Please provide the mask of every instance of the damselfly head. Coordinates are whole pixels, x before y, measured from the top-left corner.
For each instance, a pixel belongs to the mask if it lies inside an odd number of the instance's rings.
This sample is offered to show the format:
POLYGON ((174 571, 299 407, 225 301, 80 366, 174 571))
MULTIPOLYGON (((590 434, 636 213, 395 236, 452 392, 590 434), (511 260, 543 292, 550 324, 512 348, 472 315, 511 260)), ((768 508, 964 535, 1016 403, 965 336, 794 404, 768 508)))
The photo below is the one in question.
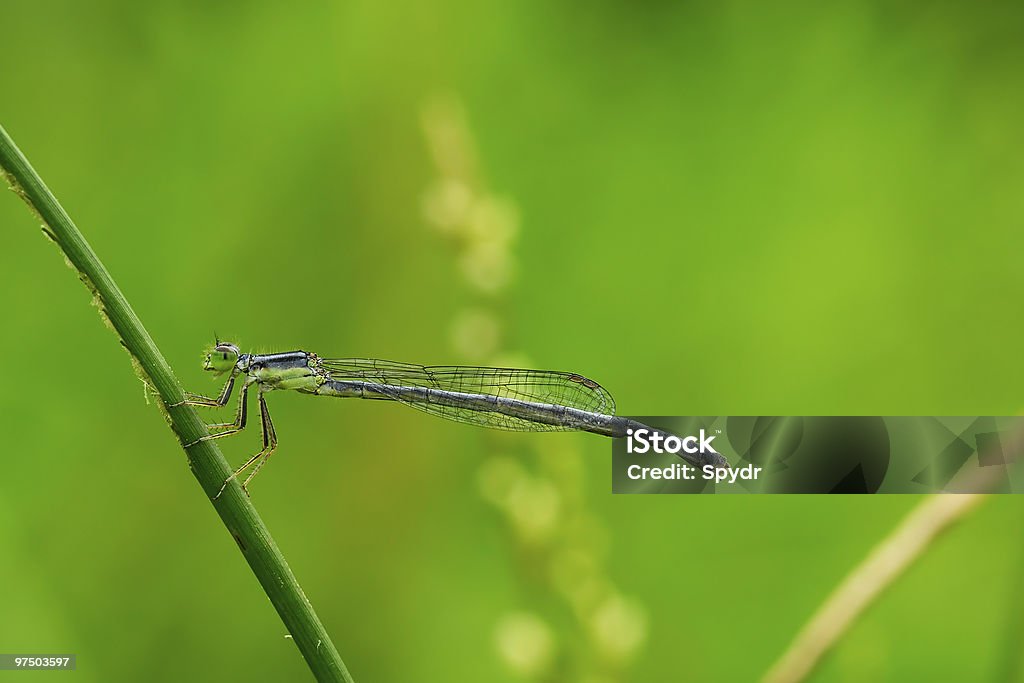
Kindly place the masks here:
POLYGON ((224 342, 218 341, 216 345, 211 349, 207 353, 204 360, 204 370, 220 374, 231 371, 237 363, 240 353, 240 349, 235 345, 229 342, 224 342))

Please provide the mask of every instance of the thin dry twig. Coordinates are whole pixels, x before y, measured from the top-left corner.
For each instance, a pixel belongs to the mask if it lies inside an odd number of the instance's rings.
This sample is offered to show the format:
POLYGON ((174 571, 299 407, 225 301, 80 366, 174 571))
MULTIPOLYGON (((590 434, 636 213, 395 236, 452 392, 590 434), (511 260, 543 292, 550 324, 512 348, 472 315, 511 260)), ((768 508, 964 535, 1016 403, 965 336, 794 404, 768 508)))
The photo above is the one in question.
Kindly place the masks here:
POLYGON ((853 570, 833 592, 798 634, 788 649, 762 679, 763 683, 794 683, 804 679, 865 609, 921 555, 936 536, 975 507, 987 493, 937 495, 929 497, 912 510, 886 539, 874 548, 860 565, 853 570))
MULTIPOLYGON (((794 683, 804 680, 868 606, 916 560, 920 557, 937 536, 976 507, 1006 475, 1005 467, 991 466, 968 471, 951 481, 948 486, 950 491, 970 491, 975 493, 941 494, 928 497, 913 509, 892 532, 871 551, 862 563, 855 568, 832 593, 796 636, 790 646, 762 678, 762 683, 794 683)), ((1024 448, 1024 429, 1019 427, 1004 445, 1008 454, 1020 454, 1024 448)), ((988 461, 979 454, 979 462, 988 461)), ((1009 465, 1017 456, 1011 456, 1009 465)))

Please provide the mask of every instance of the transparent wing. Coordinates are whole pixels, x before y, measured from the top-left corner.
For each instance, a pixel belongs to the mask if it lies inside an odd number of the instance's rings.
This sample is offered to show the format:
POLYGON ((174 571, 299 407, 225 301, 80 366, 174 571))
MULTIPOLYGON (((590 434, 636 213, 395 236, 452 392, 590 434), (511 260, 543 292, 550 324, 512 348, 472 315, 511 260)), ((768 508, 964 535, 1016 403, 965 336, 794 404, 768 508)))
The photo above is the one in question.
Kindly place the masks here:
POLYGON ((574 373, 522 369, 464 366, 426 366, 374 359, 320 359, 321 366, 333 380, 373 382, 376 390, 395 400, 422 411, 451 420, 494 428, 517 431, 564 431, 572 428, 533 421, 528 418, 479 408, 480 403, 467 398, 465 406, 431 402, 401 390, 409 387, 484 396, 496 396, 525 402, 563 406, 614 416, 615 404, 610 394, 595 381, 574 373))

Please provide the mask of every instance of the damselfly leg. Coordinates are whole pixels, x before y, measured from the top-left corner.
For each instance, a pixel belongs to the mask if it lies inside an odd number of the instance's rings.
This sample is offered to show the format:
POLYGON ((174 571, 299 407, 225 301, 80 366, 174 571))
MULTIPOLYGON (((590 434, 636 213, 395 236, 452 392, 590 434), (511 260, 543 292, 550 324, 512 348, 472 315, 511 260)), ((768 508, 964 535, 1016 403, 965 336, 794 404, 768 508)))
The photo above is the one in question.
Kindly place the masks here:
MULTIPOLYGON (((238 433, 244 429, 246 425, 247 413, 247 393, 251 382, 246 382, 242 388, 239 397, 235 420, 227 423, 215 423, 206 425, 208 430, 222 430, 215 433, 209 434, 186 445, 186 448, 202 441, 211 440, 238 433)), ((230 394, 229 390, 225 393, 230 394)))
POLYGON ((186 399, 168 407, 175 407, 183 405, 187 405, 211 407, 222 407, 226 405, 230 398, 235 382, 235 377, 231 377, 225 385, 220 395, 216 398, 212 398, 190 392, 185 392, 186 399))
MULTIPOLYGON (((268 410, 263 390, 258 392, 259 399, 261 423, 263 440, 263 449, 248 460, 226 479, 214 499, 219 498, 230 481, 236 478, 251 466, 256 465, 242 484, 242 490, 249 496, 247 486, 260 469, 264 465, 276 448, 278 443, 275 429, 268 410)), ((208 438, 212 438, 220 434, 208 438)))

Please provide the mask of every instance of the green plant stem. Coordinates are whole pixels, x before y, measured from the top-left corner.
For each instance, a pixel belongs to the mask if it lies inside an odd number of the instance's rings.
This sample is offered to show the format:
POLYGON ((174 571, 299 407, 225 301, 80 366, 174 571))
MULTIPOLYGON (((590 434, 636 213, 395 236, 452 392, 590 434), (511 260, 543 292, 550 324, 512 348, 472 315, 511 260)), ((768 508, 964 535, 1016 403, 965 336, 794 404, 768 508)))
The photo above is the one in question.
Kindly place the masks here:
MULTIPOLYGON (((184 399, 183 390, 163 356, 108 272, 73 222, 4 129, 0 125, 0 167, 14 191, 25 200, 43 222, 45 230, 61 249, 95 296, 101 312, 133 358, 136 368, 159 396, 168 421, 182 444, 192 443, 207 433, 204 422, 191 406, 179 405, 184 399)), ((315 677, 321 681, 352 681, 343 661, 261 518, 236 481, 232 482, 213 505, 280 616, 315 677)), ((184 449, 191 469, 208 498, 212 499, 232 470, 213 441, 204 441, 184 449)), ((223 609, 223 602, 211 600, 211 609, 223 609)))

